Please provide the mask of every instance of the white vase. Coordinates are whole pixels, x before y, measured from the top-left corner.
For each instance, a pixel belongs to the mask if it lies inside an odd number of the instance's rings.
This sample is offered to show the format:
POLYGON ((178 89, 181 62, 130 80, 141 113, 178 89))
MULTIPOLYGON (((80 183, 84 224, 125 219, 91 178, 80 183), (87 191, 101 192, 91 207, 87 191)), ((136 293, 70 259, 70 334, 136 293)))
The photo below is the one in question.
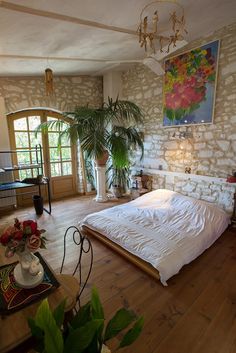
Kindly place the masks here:
POLYGON ((26 249, 22 252, 17 252, 17 254, 19 258, 19 264, 17 264, 14 270, 14 276, 15 280, 18 285, 19 286, 23 288, 32 288, 38 285, 42 282, 44 275, 44 270, 40 262, 38 257, 32 253, 27 249, 26 249))

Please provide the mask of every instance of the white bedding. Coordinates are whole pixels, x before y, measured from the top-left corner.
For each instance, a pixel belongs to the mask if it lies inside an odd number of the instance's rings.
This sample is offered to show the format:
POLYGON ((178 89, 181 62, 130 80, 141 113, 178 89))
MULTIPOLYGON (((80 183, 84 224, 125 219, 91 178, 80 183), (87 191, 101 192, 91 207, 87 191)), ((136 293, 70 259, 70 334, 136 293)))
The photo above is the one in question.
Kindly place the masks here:
POLYGON ((229 217, 223 210, 212 204, 191 198, 169 190, 160 189, 149 193, 131 202, 95 213, 88 215, 80 224, 97 231, 133 254, 148 262, 159 271, 161 281, 163 285, 167 285, 166 281, 171 277, 179 272, 183 265, 188 264, 202 253, 206 249, 211 246, 227 227, 229 223, 229 217))

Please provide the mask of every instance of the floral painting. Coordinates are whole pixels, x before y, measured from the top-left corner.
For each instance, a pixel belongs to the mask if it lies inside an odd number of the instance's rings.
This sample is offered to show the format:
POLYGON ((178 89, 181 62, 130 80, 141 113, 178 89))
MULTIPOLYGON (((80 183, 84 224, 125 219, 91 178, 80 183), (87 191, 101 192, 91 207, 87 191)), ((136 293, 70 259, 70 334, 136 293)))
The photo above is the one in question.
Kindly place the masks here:
POLYGON ((215 41, 208 44, 167 60, 165 62, 164 93, 164 115, 163 126, 172 126, 198 124, 211 123, 213 118, 215 89, 216 83, 218 53, 219 41, 215 41))

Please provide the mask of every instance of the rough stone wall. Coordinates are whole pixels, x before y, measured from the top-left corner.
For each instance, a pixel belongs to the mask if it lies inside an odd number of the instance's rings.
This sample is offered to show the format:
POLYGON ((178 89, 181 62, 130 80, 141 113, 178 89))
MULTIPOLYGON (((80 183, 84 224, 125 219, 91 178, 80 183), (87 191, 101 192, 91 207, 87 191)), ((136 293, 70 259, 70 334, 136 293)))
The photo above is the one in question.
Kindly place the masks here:
POLYGON ((163 78, 157 76, 150 70, 142 65, 138 65, 123 74, 123 97, 137 103, 143 110, 145 114, 145 123, 143 129, 145 136, 145 150, 144 159, 140 162, 137 157, 136 164, 144 168, 157 168, 161 165, 164 170, 180 172, 184 172, 185 167, 191 167, 192 173, 196 174, 223 177, 232 174, 232 170, 236 168, 236 39, 236 23, 219 30, 209 36, 190 43, 183 51, 200 46, 216 39, 220 39, 220 51, 216 95, 214 123, 209 125, 203 125, 188 127, 179 127, 163 128, 162 123, 162 90, 163 78), (172 137, 174 132, 187 131, 192 132, 193 138, 184 141, 177 138, 172 137))
MULTIPOLYGON (((20 78, 16 77, 0 77, 0 95, 4 98, 6 110, 6 113, 14 112, 19 110, 37 107, 53 109, 59 110, 61 112, 74 110, 75 106, 82 106, 88 104, 93 107, 99 107, 103 101, 103 84, 102 77, 80 76, 73 77, 54 77, 54 94, 51 98, 45 95, 45 88, 44 77, 24 77, 20 78)), ((84 191, 84 185, 80 159, 78 153, 78 183, 77 188, 78 192, 83 193, 84 191)))
POLYGON ((199 178, 195 179, 192 178, 191 175, 187 176, 176 175, 171 176, 156 172, 152 176, 152 189, 166 189, 175 191, 180 193, 184 195, 192 197, 196 199, 200 199, 208 202, 216 204, 228 212, 232 213, 234 205, 234 193, 236 192, 236 188, 235 184, 231 184, 224 182, 220 180, 204 180, 204 177, 199 176, 199 178))
POLYGON ((80 76, 73 77, 54 77, 54 95, 51 97, 46 96, 45 89, 44 77, 24 77, 20 78, 16 77, 0 77, 0 96, 4 97, 7 113, 34 107, 43 107, 56 109, 62 112, 73 110, 76 106, 80 106, 88 104, 94 107, 100 106, 103 100, 103 90, 102 77, 80 76))

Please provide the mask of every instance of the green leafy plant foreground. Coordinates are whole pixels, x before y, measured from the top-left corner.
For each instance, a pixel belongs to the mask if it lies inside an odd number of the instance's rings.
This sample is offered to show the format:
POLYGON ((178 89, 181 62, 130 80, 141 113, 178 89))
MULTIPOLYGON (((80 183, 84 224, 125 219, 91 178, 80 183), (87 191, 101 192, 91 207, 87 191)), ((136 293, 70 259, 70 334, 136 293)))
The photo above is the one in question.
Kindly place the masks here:
POLYGON ((38 343, 37 348, 37 352, 50 353, 101 353, 103 345, 116 336, 122 331, 127 329, 126 333, 122 337, 116 350, 132 344, 138 337, 141 333, 144 321, 143 317, 137 318, 133 311, 123 308, 119 309, 106 326, 103 308, 96 288, 92 288, 92 292, 91 299, 88 303, 81 307, 71 321, 64 325, 64 318, 65 300, 52 312, 46 299, 42 302, 38 309, 34 319, 30 318, 28 321, 32 334, 36 339, 38 343))

